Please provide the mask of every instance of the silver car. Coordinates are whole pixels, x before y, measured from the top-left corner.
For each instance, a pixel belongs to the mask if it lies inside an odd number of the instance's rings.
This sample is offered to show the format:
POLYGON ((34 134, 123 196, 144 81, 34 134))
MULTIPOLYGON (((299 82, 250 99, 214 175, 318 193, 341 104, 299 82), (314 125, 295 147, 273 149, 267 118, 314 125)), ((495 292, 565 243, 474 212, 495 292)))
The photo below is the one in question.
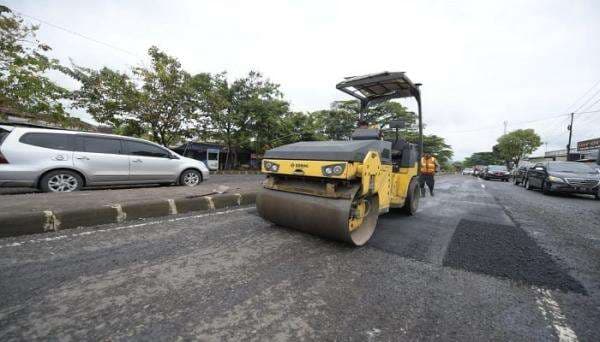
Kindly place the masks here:
POLYGON ((184 157, 168 149, 148 141, 115 135, 30 127, 15 125, 0 125, 0 186, 15 186, 36 187, 46 192, 68 192, 78 190, 85 186, 133 184, 176 184, 194 186, 209 178, 209 169, 200 161, 184 157))

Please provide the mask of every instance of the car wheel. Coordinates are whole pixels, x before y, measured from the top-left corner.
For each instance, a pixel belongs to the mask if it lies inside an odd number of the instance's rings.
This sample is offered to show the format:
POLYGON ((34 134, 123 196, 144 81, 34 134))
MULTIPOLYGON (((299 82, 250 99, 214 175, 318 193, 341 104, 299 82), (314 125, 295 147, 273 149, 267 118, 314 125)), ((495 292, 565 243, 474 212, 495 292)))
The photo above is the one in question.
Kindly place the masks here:
POLYGON ((600 200, 600 190, 599 188, 594 196, 596 200, 600 200))
POLYGON ((532 190, 533 189, 531 185, 530 184, 529 180, 528 179, 524 181, 524 185, 525 189, 530 190, 532 190))
POLYGON ((193 187, 201 183, 202 181, 202 177, 201 173, 195 170, 191 169, 187 170, 185 170, 181 175, 179 180, 179 184, 181 185, 193 187))
POLYGON ((542 184, 542 193, 546 195, 549 195, 551 192, 548 181, 547 183, 545 180, 542 184))
POLYGON ((67 170, 56 170, 47 173, 41 178, 40 183, 40 187, 43 192, 70 192, 77 191, 81 189, 83 185, 83 180, 81 176, 75 172, 67 170))

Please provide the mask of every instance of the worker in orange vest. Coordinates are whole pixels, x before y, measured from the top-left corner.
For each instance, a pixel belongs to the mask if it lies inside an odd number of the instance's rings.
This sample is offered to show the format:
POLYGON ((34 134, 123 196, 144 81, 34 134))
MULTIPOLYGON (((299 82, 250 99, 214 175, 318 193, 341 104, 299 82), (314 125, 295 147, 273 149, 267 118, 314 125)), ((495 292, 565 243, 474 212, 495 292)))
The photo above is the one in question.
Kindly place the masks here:
POLYGON ((425 198, 425 183, 428 186, 431 196, 434 196, 434 182, 435 184, 434 176, 436 172, 439 167, 439 165, 435 157, 430 153, 426 151, 421 159, 421 174, 419 180, 420 182, 421 196, 425 198))

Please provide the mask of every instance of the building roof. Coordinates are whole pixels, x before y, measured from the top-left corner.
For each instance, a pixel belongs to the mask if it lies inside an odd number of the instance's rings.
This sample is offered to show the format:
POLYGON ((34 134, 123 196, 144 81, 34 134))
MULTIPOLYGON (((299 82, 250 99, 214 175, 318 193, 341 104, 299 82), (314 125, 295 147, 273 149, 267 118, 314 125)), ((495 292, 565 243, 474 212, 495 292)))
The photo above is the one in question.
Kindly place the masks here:
POLYGON ((24 112, 5 106, 0 106, 0 114, 4 114, 4 120, 9 122, 16 123, 36 125, 46 128, 72 128, 90 131, 98 131, 98 127, 84 121, 79 118, 67 116, 66 118, 66 122, 57 122, 48 115, 44 114, 37 114, 24 112))

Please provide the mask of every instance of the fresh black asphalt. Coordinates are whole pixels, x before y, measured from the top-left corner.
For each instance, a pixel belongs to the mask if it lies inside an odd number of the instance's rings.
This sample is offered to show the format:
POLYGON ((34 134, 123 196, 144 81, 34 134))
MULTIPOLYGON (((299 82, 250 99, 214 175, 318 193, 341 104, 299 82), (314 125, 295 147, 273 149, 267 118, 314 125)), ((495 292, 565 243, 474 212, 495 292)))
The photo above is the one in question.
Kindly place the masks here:
POLYGON ((530 237, 519 227, 467 220, 461 220, 454 233, 445 257, 443 265, 462 269, 472 272, 477 272, 510 279, 548 288, 566 291, 573 291, 584 294, 586 293, 582 285, 574 279, 562 268, 530 237))

